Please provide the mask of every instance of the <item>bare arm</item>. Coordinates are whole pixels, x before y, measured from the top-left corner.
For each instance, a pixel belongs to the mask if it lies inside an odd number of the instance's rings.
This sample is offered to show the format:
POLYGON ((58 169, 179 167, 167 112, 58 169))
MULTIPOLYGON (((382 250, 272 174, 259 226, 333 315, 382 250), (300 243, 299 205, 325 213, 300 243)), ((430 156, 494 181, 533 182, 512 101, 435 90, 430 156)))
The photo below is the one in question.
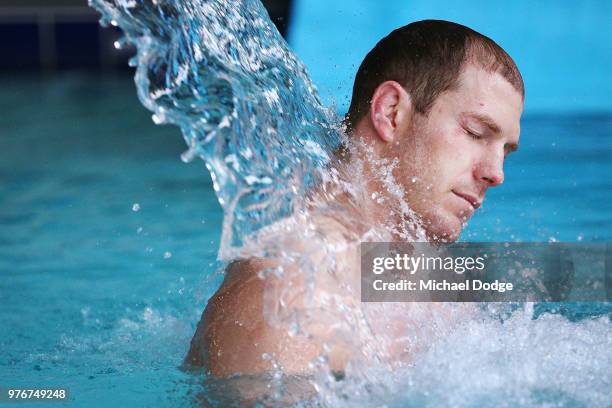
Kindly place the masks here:
MULTIPOLYGON (((234 262, 228 267, 226 279, 221 287, 208 303, 191 344, 191 348, 186 359, 186 363, 206 366, 215 377, 225 377, 236 373, 247 374, 258 374, 273 370, 276 363, 286 374, 303 374, 309 371, 309 363, 323 352, 323 344, 331 333, 320 332, 314 339, 307 339, 302 335, 289 336, 287 327, 272 325, 264 318, 264 290, 289 284, 288 280, 282 280, 269 275, 263 279, 257 276, 260 270, 274 266, 270 261, 251 259, 234 262)), ((340 371, 344 369, 346 358, 338 347, 328 353, 331 369, 340 371)), ((293 306, 298 306, 301 300, 297 297, 293 306)), ((294 279, 291 284, 296 285, 302 284, 294 279)))

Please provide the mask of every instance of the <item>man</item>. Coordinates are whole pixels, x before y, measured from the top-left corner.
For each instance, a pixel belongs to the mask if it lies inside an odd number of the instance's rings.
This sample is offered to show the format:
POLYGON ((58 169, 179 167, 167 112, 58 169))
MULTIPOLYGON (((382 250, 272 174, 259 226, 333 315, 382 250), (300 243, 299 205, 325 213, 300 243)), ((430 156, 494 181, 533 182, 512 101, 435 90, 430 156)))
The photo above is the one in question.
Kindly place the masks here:
POLYGON ((229 265, 224 283, 208 304, 193 340, 186 362, 207 367, 213 375, 220 377, 238 373, 255 374, 277 369, 292 373, 306 373, 316 369, 318 361, 334 371, 344 371, 347 366, 387 358, 393 362, 408 359, 418 350, 394 339, 407 338, 406 332, 426 337, 427 327, 423 323, 446 313, 432 305, 428 307, 428 319, 416 321, 415 313, 389 307, 383 311, 368 314, 359 303, 359 288, 354 271, 358 269, 358 242, 368 240, 406 240, 424 238, 432 242, 452 242, 458 238, 464 224, 481 205, 487 189, 502 184, 504 158, 518 147, 524 92, 522 77, 512 59, 493 41, 466 27, 451 22, 428 20, 413 23, 394 31, 380 41, 366 57, 358 70, 346 123, 350 141, 331 171, 334 186, 321 186, 312 202, 326 203, 326 211, 312 210, 262 235, 262 240, 281 242, 292 256, 243 259, 229 265), (304 271, 307 267, 326 271, 312 285, 304 271), (330 217, 329 208, 342 207, 330 217), (343 310, 341 317, 328 311, 343 310), (266 273, 277 268, 283 273, 266 273), (290 321, 301 323, 297 330, 290 321))

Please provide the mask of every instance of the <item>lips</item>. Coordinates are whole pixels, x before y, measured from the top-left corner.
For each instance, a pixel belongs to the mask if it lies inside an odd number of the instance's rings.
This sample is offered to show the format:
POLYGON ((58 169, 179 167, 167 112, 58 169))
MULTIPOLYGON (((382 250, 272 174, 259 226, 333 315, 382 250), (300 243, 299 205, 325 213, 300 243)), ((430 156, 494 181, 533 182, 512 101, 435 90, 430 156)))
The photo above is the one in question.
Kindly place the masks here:
POLYGON ((454 194, 468 202, 474 209, 475 210, 479 208, 481 206, 482 202, 472 195, 467 193, 462 193, 452 190, 454 194))

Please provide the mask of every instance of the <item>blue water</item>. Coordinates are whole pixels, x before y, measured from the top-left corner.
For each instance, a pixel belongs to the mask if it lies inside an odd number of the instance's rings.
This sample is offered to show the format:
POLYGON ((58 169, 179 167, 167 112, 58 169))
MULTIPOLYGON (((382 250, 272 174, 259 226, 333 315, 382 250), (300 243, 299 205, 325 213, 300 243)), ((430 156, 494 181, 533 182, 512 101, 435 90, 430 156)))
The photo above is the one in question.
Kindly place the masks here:
POLYGON ((220 235, 221 213, 204 166, 197 162, 187 165, 178 159, 185 146, 176 129, 156 127, 136 99, 131 79, 70 75, 50 80, 27 77, 2 81, 3 134, 0 140, 2 155, 0 163, 0 304, 1 349, 0 384, 30 386, 68 386, 78 406, 92 406, 97 401, 120 406, 160 405, 175 386, 173 382, 182 377, 176 368, 187 349, 194 324, 215 285, 204 280, 214 268, 220 235), (141 210, 132 211, 136 202, 141 210))
MULTIPOLYGON (((218 285, 220 276, 215 273, 222 215, 205 168, 198 160, 185 165, 179 158, 185 146, 176 128, 153 126, 148 113, 138 104, 130 79, 72 75, 50 80, 25 77, 2 82, 3 134, 1 138, 0 185, 0 303, 1 351, 0 384, 31 386, 68 386, 77 406, 171 406, 184 405, 193 400, 193 378, 178 369, 206 300, 218 285)), ((561 241, 609 241, 611 190, 606 176, 610 170, 612 117, 550 117, 526 118, 523 124, 524 145, 508 165, 507 184, 489 197, 483 213, 476 215, 469 228, 470 234, 485 240, 509 239, 542 240, 554 237, 561 241)), ((517 327, 528 338, 538 335, 557 354, 558 364, 541 374, 564 375, 571 385, 571 396, 579 402, 610 385, 610 346, 612 341, 609 323, 598 320, 607 310, 590 303, 578 308, 569 306, 563 313, 574 318, 517 327), (605 373, 591 387, 590 373, 605 373), (574 371, 559 372, 570 363, 579 365, 574 371), (577 363, 569 350, 581 354, 577 363)), ((546 352, 531 349, 536 346, 525 339, 510 367, 482 358, 456 366, 488 376, 502 375, 511 387, 530 387, 518 381, 524 374, 519 367, 545 358, 546 352)), ((486 340, 502 342, 507 333, 501 327, 486 327, 486 340)), ((434 378, 444 375, 438 372, 430 376, 420 373, 421 386, 436 389, 434 378)), ((455 385, 443 388, 448 397, 460 398, 467 391, 455 385)), ((559 381, 537 377, 543 387, 558 391, 559 381)), ((469 353, 472 347, 463 340, 452 347, 459 353, 469 353)), ((481 402, 500 394, 498 389, 484 388, 481 402)), ((438 395, 438 402, 450 401, 438 395)), ((412 400, 426 397, 417 393, 412 400)))
MULTIPOLYGON (((186 148, 178 128, 152 125, 150 115, 137 101, 132 80, 72 74, 51 79, 26 77, 3 79, 0 87, 3 133, 0 139, 0 277, 0 327, 4 328, 0 341, 0 385, 69 387, 75 406, 186 406, 208 395, 200 375, 179 369, 203 307, 222 279, 217 258, 224 216, 207 169, 198 159, 185 164, 179 158, 186 148)), ((389 405, 470 406, 513 406, 513 401, 523 401, 524 405, 605 406, 611 404, 612 335, 607 304, 567 305, 549 314, 539 305, 521 308, 503 322, 494 319, 469 323, 447 338, 438 341, 407 370, 390 379, 388 373, 372 373, 370 393, 358 395, 350 381, 335 394, 326 395, 324 402, 338 406, 385 400, 389 405)), ((490 193, 481 212, 475 216, 461 239, 489 241, 611 241, 611 227, 612 114, 525 115, 520 150, 508 160, 505 185, 490 193)), ((208 158, 203 134, 189 133, 197 112, 187 119, 171 115, 172 105, 156 122, 178 122, 194 150, 190 154, 208 158)), ((314 97, 303 118, 317 119, 325 131, 298 134, 289 143, 302 143, 301 136, 324 144, 330 118, 314 97)), ((243 184, 218 179, 232 166, 210 164, 223 199, 243 184)), ((284 116, 288 123, 268 117, 275 129, 314 129, 290 123, 292 117, 284 116)), ((221 134, 224 155, 235 148, 231 134, 221 134)), ((203 124, 207 132, 220 126, 223 113, 203 124)), ((271 212, 254 214, 272 219, 287 209, 281 205, 271 212)), ((158 107, 150 105, 140 81, 141 100, 159 115, 158 107)), ((270 169, 263 158, 248 170, 270 169)), ((202 80, 193 77, 190 84, 206 84, 206 70, 202 80)), ((237 231, 250 226, 248 219, 239 221, 237 231)), ((177 106, 176 115, 190 109, 189 104, 177 106)), ((316 162, 318 156, 311 153, 299 157, 316 162)), ((231 85, 242 86, 247 78, 241 77, 231 85)), ((187 94, 176 92, 179 102, 187 94)), ((282 95, 292 101, 295 95, 282 95)))
POLYGON ((311 181, 316 180, 320 169, 327 163, 329 152, 339 144, 340 136, 335 127, 335 113, 322 105, 304 66, 277 31, 259 0, 246 0, 235 2, 196 0, 164 3, 148 2, 92 0, 90 4, 102 14, 101 24, 121 26, 125 37, 115 44, 119 47, 128 42, 135 46, 136 53, 129 63, 136 67, 135 82, 140 101, 153 113, 153 120, 159 124, 173 124, 179 127, 189 147, 182 157, 186 162, 198 157, 204 160, 212 178, 214 188, 225 214, 220 254, 223 259, 235 257, 244 240, 262 227, 293 213, 298 207, 311 181))

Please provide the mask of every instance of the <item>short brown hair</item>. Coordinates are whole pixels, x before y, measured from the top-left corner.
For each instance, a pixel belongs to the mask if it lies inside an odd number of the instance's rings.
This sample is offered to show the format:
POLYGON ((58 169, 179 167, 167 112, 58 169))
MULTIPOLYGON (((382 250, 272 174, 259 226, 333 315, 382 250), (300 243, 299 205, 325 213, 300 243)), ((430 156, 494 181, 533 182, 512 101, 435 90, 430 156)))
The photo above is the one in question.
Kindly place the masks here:
POLYGON ((468 61, 476 63, 491 72, 498 72, 524 97, 524 85, 520 72, 511 57, 497 44, 489 38, 463 25, 441 20, 424 20, 409 24, 395 30, 378 42, 365 58, 359 68, 355 79, 351 103, 346 119, 349 129, 353 128, 369 110, 372 96, 378 85, 387 80, 394 80, 401 84, 411 96, 414 110, 422 114, 426 114, 440 94, 456 87, 462 67, 468 61))

